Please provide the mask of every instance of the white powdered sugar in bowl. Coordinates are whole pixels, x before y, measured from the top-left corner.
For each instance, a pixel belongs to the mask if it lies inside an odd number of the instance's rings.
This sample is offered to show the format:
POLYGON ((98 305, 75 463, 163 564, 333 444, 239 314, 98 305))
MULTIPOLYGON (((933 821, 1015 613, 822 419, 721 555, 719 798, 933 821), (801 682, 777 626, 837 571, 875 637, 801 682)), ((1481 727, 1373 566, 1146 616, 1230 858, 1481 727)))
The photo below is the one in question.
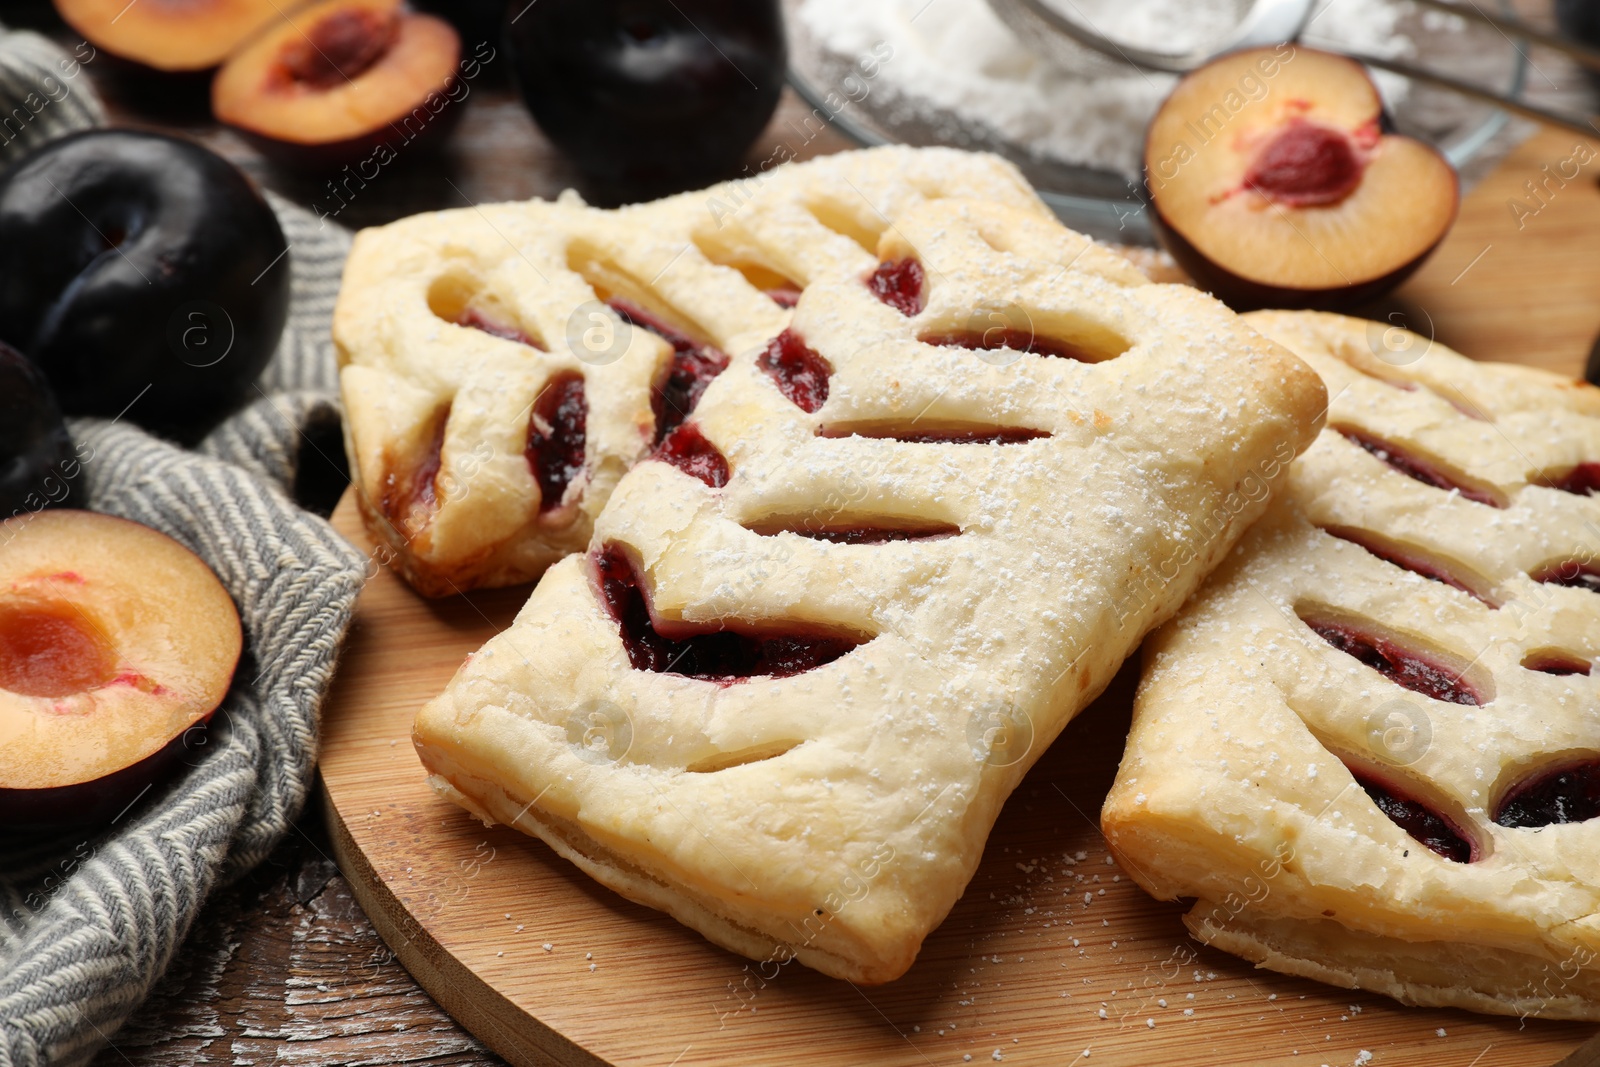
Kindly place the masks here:
MULTIPOLYGON (((1025 47, 982 0, 804 0, 797 16, 823 51, 845 58, 893 50, 882 63, 875 85, 896 110, 936 123, 952 118, 964 125, 979 128, 1042 159, 1099 168, 1138 177, 1145 126, 1176 80, 1171 76, 1136 71, 1092 77, 1065 72, 1025 47)), ((1237 0, 1050 0, 1055 5, 1109 37, 1148 47, 1181 50, 1221 38, 1237 21, 1237 0)), ((1391 56, 1410 55, 1414 46, 1397 28, 1406 5, 1389 0, 1319 0, 1305 34, 1306 42, 1391 56)), ((1404 96, 1406 81, 1380 75, 1379 84, 1391 106, 1404 96)))
POLYGON ((1248 0, 1043 0, 1046 4, 1070 19, 1114 41, 1176 53, 1185 52, 1222 39, 1240 22, 1249 5, 1248 0))

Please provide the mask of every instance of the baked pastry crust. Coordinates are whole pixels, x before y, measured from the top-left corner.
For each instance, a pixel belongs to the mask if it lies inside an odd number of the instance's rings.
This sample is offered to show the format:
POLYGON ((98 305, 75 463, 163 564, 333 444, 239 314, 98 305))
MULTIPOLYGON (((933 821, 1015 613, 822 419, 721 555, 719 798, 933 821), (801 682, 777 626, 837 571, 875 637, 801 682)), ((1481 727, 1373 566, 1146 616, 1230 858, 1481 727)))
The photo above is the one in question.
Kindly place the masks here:
POLYGON ((657 407, 666 419, 683 417, 657 395, 673 363, 673 346, 652 330, 627 327, 607 303, 623 300, 696 342, 730 354, 766 341, 784 329, 791 313, 757 284, 804 287, 817 277, 836 277, 867 263, 884 221, 921 202, 954 196, 977 198, 1045 217, 1048 211, 1013 167, 995 157, 941 149, 883 148, 831 156, 658 201, 614 210, 593 209, 574 198, 489 205, 419 215, 358 233, 346 266, 334 318, 352 479, 366 527, 416 590, 433 596, 536 579, 548 565, 588 544, 595 519, 621 476, 657 439, 657 407), (553 382, 580 374, 588 401, 582 470, 558 502, 545 502, 527 454, 536 403, 553 382))
POLYGON ((1494 821, 1512 793, 1546 771, 1596 756, 1600 700, 1587 664, 1600 653, 1600 597, 1590 590, 1537 581, 1554 564, 1593 559, 1600 550, 1600 500, 1547 485, 1600 454, 1600 390, 1531 368, 1473 362, 1427 339, 1381 324, 1318 313, 1261 312, 1243 318, 1300 355, 1324 378, 1331 398, 1327 429, 1291 470, 1289 487, 1192 603, 1149 641, 1125 759, 1103 810, 1103 830, 1126 870, 1159 899, 1197 898, 1185 921, 1195 937, 1272 969, 1386 994, 1406 1003, 1568 1019, 1600 1019, 1600 821, 1515 828, 1494 821), (1356 774, 1429 809, 1472 849, 1453 860, 1424 845, 1380 808, 1356 774), (1406 685, 1335 647, 1313 625, 1382 637, 1443 676, 1406 685), (1374 455, 1373 443, 1390 455, 1456 487, 1428 485, 1374 455), (1549 662, 1584 674, 1546 673, 1549 662))
POLYGON ((882 983, 902 974, 968 883, 1002 803, 1040 753, 1103 687, 1149 627, 1170 615, 1257 515, 1292 457, 1314 437, 1326 396, 1316 376, 1209 297, 1185 287, 1151 285, 1124 261, 1037 211, 994 201, 942 199, 872 213, 877 256, 855 247, 831 272, 812 274, 792 318, 792 334, 831 369, 825 403, 802 407, 764 367, 765 343, 741 351, 705 392, 692 424, 728 463, 726 483, 717 488, 668 462, 642 462, 624 476, 596 521, 592 551, 550 567, 513 625, 479 650, 417 718, 413 739, 438 791, 482 817, 538 836, 601 882, 754 959, 800 962, 853 982, 882 983), (614 614, 610 567, 632 568, 659 634, 825 635, 850 649, 804 669, 745 677, 685 677, 664 661, 636 670, 630 642, 643 617, 614 614), (927 342, 992 322, 1029 323, 1041 341, 1080 358, 927 342), (878 264, 922 264, 924 307, 908 316, 875 296, 867 283, 878 264), (948 533, 895 539, 882 531, 948 533), (881 534, 860 544, 841 531, 881 534))

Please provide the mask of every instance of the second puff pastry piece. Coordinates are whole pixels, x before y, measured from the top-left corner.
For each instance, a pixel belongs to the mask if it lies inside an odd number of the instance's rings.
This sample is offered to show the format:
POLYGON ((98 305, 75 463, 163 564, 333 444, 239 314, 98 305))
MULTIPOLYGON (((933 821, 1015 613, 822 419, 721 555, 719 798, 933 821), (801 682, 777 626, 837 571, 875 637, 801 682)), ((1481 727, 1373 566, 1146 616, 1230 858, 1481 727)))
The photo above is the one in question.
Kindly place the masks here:
POLYGON ((1590 669, 1600 650, 1600 479, 1600 390, 1530 368, 1471 361, 1423 337, 1335 314, 1262 312, 1244 318, 1312 363, 1332 394, 1327 429, 1292 469, 1289 488, 1184 612, 1149 641, 1128 749, 1103 813, 1103 828, 1124 869, 1158 898, 1196 897, 1185 922, 1198 939, 1279 971, 1386 994, 1407 1003, 1569 1019, 1600 1017, 1600 691, 1590 669))

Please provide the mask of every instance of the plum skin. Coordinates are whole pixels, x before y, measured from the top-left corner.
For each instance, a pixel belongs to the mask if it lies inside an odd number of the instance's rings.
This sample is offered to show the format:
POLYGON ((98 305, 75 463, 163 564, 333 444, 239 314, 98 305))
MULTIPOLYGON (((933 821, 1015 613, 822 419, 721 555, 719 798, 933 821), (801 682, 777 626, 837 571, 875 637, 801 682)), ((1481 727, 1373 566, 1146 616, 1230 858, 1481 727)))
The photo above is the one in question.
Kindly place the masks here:
POLYGON ((1152 203, 1148 205, 1148 216, 1161 244, 1198 287, 1221 300, 1233 311, 1242 312, 1270 308, 1287 308, 1347 312, 1392 291, 1417 272, 1442 242, 1445 235, 1412 260, 1387 273, 1352 285, 1320 290, 1274 285, 1245 278, 1213 262, 1200 251, 1152 203))
POLYGON ((779 5, 771 0, 704 0, 692 7, 693 21, 668 0, 542 0, 519 14, 515 3, 507 11, 506 39, 521 92, 538 125, 607 196, 658 195, 722 177, 734 168, 775 111, 785 76, 787 51, 779 5))
POLYGON ((0 520, 25 510, 35 510, 65 501, 69 483, 78 473, 76 449, 66 429, 58 403, 41 370, 22 354, 0 341, 0 520))
POLYGON ((61 138, 32 153, 0 178, 0 338, 22 351, 43 369, 67 414, 126 417, 156 431, 184 437, 212 425, 241 402, 275 350, 287 316, 290 285, 285 239, 270 205, 236 167, 196 143, 165 135, 127 130, 91 130, 61 138))
MULTIPOLYGON (((29 750, 27 729, 13 739, 18 745, 0 761, 0 842, 10 833, 93 826, 103 829, 150 790, 206 758, 220 728, 225 732, 232 721, 225 706, 246 647, 236 607, 211 566, 170 537, 132 520, 101 512, 62 510, 0 521, 0 548, 15 544, 18 536, 33 536, 35 549, 23 549, 37 562, 43 537, 45 570, 62 567, 67 582, 41 600, 0 598, 0 607, 40 607, 70 617, 83 608, 73 600, 72 590, 87 581, 109 581, 119 602, 151 599, 140 587, 142 564, 155 539, 167 543, 167 567, 178 561, 180 584, 189 584, 189 595, 167 601, 167 621, 186 623, 188 632, 221 634, 215 658, 196 654, 187 658, 189 681, 174 689, 121 684, 140 680, 143 671, 114 655, 110 662, 118 676, 102 684, 90 684, 82 693, 121 691, 140 710, 156 711, 141 732, 154 749, 139 745, 116 747, 86 739, 90 767, 49 743, 29 750), (146 553, 134 555, 127 546, 142 541, 146 553), (190 685, 197 677, 206 695, 190 685), (76 572, 80 566, 90 568, 88 577, 76 572)), ((114 611, 87 620, 110 649, 153 642, 148 632, 118 622, 114 611)), ((0 718, 27 720, 53 699, 0 688, 0 718)), ((7 560, 8 584, 38 567, 18 567, 15 558, 7 560)), ((17 684, 14 659, 6 672, 10 684, 17 684)), ((90 706, 88 718, 108 710, 90 706)))
POLYGON ((10 827, 34 831, 106 826, 152 786, 175 776, 188 761, 189 750, 205 743, 205 735, 215 712, 192 723, 148 756, 99 778, 57 786, 28 789, 0 788, 0 828, 10 827))
MULTIPOLYGON (((1600 45, 1600 11, 1591 0, 1555 0, 1555 19, 1560 30, 1567 35, 1590 45, 1600 45)), ((1591 84, 1600 87, 1600 72, 1585 68, 1584 72, 1591 84)))

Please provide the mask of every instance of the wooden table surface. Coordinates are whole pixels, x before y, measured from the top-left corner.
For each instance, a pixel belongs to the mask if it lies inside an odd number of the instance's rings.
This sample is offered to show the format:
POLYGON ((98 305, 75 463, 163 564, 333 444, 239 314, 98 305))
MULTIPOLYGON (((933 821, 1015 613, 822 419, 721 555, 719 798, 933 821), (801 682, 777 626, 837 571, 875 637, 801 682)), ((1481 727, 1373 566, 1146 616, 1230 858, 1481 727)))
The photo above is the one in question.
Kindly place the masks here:
MULTIPOLYGON (((257 872, 214 894, 161 986, 94 1061, 95 1065, 426 1064, 442 1067, 502 1063, 450 1019, 401 967, 362 914, 334 861, 315 806, 257 872)), ((1600 156, 1572 180, 1535 200, 1523 182, 1542 179, 1572 154, 1574 136, 1546 131, 1524 143, 1474 194, 1450 238, 1395 302, 1371 313, 1403 312, 1409 324, 1472 356, 1527 361, 1577 375, 1600 326, 1600 291, 1562 265, 1600 253, 1600 156), (1490 299, 1464 283, 1489 256, 1516 267, 1517 284, 1490 299)), ((579 179, 536 129, 510 86, 503 56, 473 88, 461 126, 438 154, 399 160, 342 207, 327 188, 329 176, 297 177, 272 170, 242 141, 200 114, 134 107, 104 68, 87 68, 109 103, 115 122, 188 132, 239 164, 264 184, 351 227, 377 224, 418 211, 555 194, 579 179)), ((767 158, 781 142, 801 158, 849 146, 831 131, 805 135, 796 120, 808 111, 787 89, 780 110, 750 158, 767 158)), ((70 45, 76 43, 46 3, 8 3, 2 17, 8 25, 38 28, 70 45)), ((1535 53, 1535 95, 1571 100, 1571 71, 1557 60, 1535 53)), ((1518 0, 1517 8, 1544 16, 1549 0, 1518 0)))

